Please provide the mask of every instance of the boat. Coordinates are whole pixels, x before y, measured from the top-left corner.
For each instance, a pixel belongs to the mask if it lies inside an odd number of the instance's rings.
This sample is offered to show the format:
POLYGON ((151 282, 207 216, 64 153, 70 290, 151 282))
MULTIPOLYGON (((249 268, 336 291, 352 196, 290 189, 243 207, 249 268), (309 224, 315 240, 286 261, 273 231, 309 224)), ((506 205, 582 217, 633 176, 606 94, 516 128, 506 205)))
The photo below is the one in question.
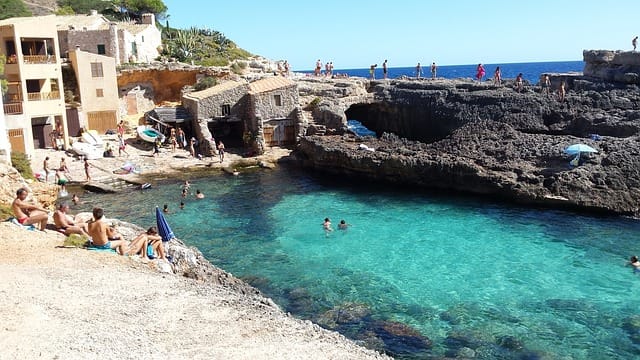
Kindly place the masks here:
POLYGON ((82 141, 93 145, 98 145, 102 146, 103 142, 101 137, 99 133, 95 130, 87 130, 82 133, 82 141))
POLYGON ((102 144, 98 145, 99 144, 91 144, 86 142, 76 141, 71 146, 72 150, 77 154, 89 160, 97 159, 103 157, 104 150, 102 144))
POLYGON ((151 127, 147 125, 141 125, 137 127, 137 133, 140 138, 145 141, 153 143, 155 142, 158 137, 162 143, 165 141, 165 136, 160 132, 152 127, 151 127))

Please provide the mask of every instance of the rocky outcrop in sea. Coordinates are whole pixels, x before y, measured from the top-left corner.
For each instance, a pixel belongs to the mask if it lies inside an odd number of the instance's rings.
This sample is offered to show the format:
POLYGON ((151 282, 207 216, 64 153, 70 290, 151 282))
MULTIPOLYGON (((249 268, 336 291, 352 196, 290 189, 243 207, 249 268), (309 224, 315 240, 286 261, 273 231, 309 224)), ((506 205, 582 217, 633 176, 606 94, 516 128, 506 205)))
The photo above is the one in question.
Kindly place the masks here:
MULTIPOLYGON (((343 175, 347 178, 353 175, 374 180, 485 195, 521 203, 552 206, 615 214, 639 215, 640 183, 639 131, 640 127, 640 90, 630 75, 624 75, 625 82, 612 82, 617 76, 595 76, 605 73, 602 53, 585 51, 586 69, 599 68, 588 76, 577 74, 551 74, 552 89, 557 89, 563 81, 568 91, 562 102, 555 92, 544 93, 539 85, 530 85, 518 93, 509 79, 499 87, 490 82, 480 83, 463 79, 374 81, 366 83, 369 97, 352 98, 337 96, 323 101, 334 105, 325 107, 326 112, 338 113, 333 116, 313 114, 314 118, 325 119, 338 117, 356 119, 378 134, 378 138, 362 138, 344 131, 346 126, 334 127, 333 135, 326 136, 309 135, 302 138, 295 153, 302 164, 308 167, 343 175), (596 148, 598 153, 581 153, 579 166, 569 165, 574 157, 563 152, 566 147, 580 143, 596 148)), ((620 64, 610 65, 610 74, 620 70, 620 64)), ((636 68, 630 64, 621 71, 628 73, 636 68)), ((640 60, 640 54, 626 55, 634 61, 640 60)))

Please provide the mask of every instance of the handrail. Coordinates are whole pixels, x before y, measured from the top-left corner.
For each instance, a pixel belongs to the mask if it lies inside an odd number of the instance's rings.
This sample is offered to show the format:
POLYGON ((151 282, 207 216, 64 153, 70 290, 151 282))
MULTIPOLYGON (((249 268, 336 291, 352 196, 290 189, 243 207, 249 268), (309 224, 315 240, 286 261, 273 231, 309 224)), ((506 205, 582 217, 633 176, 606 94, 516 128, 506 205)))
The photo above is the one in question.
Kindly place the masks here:
POLYGON ((29 93, 27 95, 27 100, 32 101, 55 100, 60 99, 60 92, 58 91, 53 91, 49 92, 45 92, 29 93))
POLYGON ((23 114, 22 103, 6 103, 8 104, 4 104, 4 113, 7 115, 18 114, 23 114))
POLYGON ((24 57, 23 55, 24 63, 29 64, 38 64, 55 63, 56 61, 56 56, 54 55, 25 55, 24 57))

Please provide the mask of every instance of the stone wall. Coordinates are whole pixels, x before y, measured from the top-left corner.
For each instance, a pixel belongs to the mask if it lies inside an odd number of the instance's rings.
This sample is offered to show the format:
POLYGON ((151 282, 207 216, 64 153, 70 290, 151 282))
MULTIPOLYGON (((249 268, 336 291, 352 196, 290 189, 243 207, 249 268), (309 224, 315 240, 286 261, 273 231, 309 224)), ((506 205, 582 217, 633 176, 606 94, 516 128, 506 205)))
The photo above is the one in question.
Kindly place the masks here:
POLYGON ((586 50, 582 52, 585 64, 584 75, 600 79, 609 82, 614 82, 630 84, 640 84, 640 52, 628 51, 593 50, 586 50))
POLYGON ((60 41, 60 50, 63 55, 79 46, 81 50, 97 54, 98 50, 97 45, 105 45, 105 55, 107 56, 116 58, 116 64, 120 63, 120 59, 118 59, 118 49, 111 30, 68 30, 64 31, 59 31, 60 41))
POLYGON ((245 106, 244 98, 248 91, 248 84, 243 84, 202 99, 191 98, 188 96, 183 97, 183 103, 188 102, 194 103, 188 106, 184 105, 194 117, 198 119, 203 119, 217 117, 223 117, 222 106, 226 104, 231 105, 231 112, 227 117, 241 119, 245 116, 243 110, 245 106))
POLYGON ((260 115, 263 120, 276 119, 290 118, 292 113, 299 103, 296 85, 291 87, 281 88, 275 90, 253 94, 251 96, 251 101, 256 112, 260 115), (275 99, 278 95, 281 101, 278 106, 275 99))

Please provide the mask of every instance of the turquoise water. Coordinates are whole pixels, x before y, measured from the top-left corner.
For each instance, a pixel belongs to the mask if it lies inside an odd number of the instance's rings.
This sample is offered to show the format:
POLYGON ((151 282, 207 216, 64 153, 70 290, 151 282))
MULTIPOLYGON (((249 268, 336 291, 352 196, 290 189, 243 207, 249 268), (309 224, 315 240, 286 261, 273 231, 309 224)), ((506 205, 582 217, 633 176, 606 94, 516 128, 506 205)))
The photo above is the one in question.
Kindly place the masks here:
POLYGON ((84 209, 102 203, 107 215, 147 226, 154 223, 153 206, 170 205, 168 220, 178 237, 200 249, 210 261, 235 275, 248 279, 285 309, 300 317, 318 321, 329 310, 350 303, 364 304, 372 311, 370 316, 337 329, 358 340, 382 321, 403 322, 430 339, 434 346, 425 353, 388 341, 386 351, 403 358, 457 356, 462 347, 474 349, 476 358, 544 358, 601 359, 630 358, 640 356, 640 278, 624 265, 629 255, 639 251, 640 223, 634 219, 593 217, 558 211, 515 207, 477 199, 444 196, 388 186, 338 184, 330 178, 306 174, 292 169, 193 179, 191 190, 201 189, 207 197, 203 200, 187 197, 185 210, 179 210, 180 182, 165 181, 148 190, 131 192, 122 202, 100 195, 87 197, 84 209), (335 228, 341 218, 352 224, 347 231, 323 232, 323 218, 330 217, 335 228))

